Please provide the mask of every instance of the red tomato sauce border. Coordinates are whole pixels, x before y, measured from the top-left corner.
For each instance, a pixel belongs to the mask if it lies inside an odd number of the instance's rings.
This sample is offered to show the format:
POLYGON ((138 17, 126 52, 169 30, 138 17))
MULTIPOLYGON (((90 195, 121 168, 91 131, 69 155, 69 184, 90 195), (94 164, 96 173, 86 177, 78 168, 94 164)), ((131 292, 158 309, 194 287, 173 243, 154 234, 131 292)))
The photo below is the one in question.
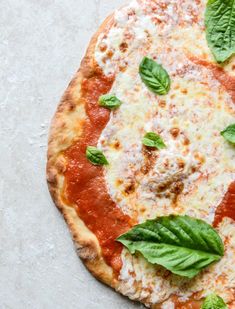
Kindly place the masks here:
POLYGON ((83 125, 83 131, 81 137, 70 147, 66 150, 64 154, 67 161, 67 166, 64 174, 65 178, 65 197, 72 205, 76 205, 76 210, 79 216, 90 230, 96 235, 102 250, 102 254, 106 262, 118 273, 122 266, 121 257, 122 245, 114 240, 131 228, 131 219, 121 211, 113 201, 108 193, 104 177, 104 171, 102 166, 95 166, 88 161, 85 154, 87 146, 96 146, 99 138, 110 117, 110 111, 104 108, 99 106, 98 102, 99 96, 109 92, 112 86, 114 79, 113 77, 107 77, 101 74, 98 74, 88 79, 84 79, 81 87, 82 99, 85 105, 85 109, 87 117, 83 125))

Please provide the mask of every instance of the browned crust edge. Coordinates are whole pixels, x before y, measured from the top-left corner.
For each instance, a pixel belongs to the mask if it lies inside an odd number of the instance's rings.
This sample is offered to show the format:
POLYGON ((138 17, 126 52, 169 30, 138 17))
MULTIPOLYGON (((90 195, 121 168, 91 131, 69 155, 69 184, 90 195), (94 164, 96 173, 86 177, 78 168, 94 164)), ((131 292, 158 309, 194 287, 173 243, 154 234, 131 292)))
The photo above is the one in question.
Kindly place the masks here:
POLYGON ((94 54, 97 41, 100 34, 105 33, 109 30, 114 22, 114 13, 105 20, 91 40, 89 46, 83 59, 80 68, 70 83, 61 100, 52 121, 49 135, 47 159, 47 182, 50 193, 55 204, 61 212, 70 229, 78 254, 88 269, 97 279, 114 288, 118 286, 114 276, 112 268, 106 264, 102 256, 100 247, 96 236, 89 230, 78 216, 76 210, 70 205, 66 205, 62 197, 63 171, 65 164, 61 152, 72 144, 75 138, 77 138, 82 131, 81 127, 83 122, 86 117, 80 91, 82 81, 97 74, 98 66, 94 59, 94 54))

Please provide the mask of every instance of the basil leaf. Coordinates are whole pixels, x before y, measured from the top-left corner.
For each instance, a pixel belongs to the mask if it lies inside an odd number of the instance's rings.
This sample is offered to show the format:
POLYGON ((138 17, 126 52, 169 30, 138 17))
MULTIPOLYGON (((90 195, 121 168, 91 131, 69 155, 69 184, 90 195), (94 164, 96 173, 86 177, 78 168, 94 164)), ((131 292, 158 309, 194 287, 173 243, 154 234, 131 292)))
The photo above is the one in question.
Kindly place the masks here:
POLYGON ((142 80, 148 88, 151 91, 155 93, 160 95, 164 95, 168 93, 170 89, 170 78, 167 72, 162 66, 151 59, 146 57, 144 57, 139 67, 139 72, 142 80))
POLYGON ((205 299, 202 305, 201 309, 228 309, 228 307, 225 303, 223 299, 219 296, 218 297, 215 293, 211 293, 213 294, 208 295, 205 299))
POLYGON ((164 143, 164 142, 160 136, 153 132, 147 132, 142 140, 142 142, 145 146, 152 147, 153 147, 160 150, 161 149, 165 148, 167 146, 164 143))
POLYGON ((97 165, 108 165, 108 162, 106 158, 102 152, 103 151, 101 151, 95 147, 91 146, 88 146, 86 150, 86 156, 87 158, 92 164, 97 165))
POLYGON ((115 109, 119 107, 122 103, 123 102, 119 100, 115 95, 111 94, 106 94, 99 97, 99 105, 106 108, 111 109, 115 109))
POLYGON ((175 274, 191 278, 198 274, 202 269, 214 262, 220 260, 224 253, 224 249, 222 241, 217 232, 208 224, 204 221, 187 216, 176 216, 173 215, 169 216, 159 217, 154 220, 149 220, 144 223, 135 226, 128 232, 120 236, 117 240, 127 247, 133 255, 136 251, 141 253, 150 263, 161 265, 175 274))
POLYGON ((205 18, 206 32, 206 36, 208 44, 217 62, 223 62, 229 58, 235 51, 235 0, 209 0, 207 3, 205 18))
POLYGON ((230 125, 225 129, 221 132, 221 134, 225 139, 231 143, 235 144, 235 124, 231 124, 233 125, 230 125))

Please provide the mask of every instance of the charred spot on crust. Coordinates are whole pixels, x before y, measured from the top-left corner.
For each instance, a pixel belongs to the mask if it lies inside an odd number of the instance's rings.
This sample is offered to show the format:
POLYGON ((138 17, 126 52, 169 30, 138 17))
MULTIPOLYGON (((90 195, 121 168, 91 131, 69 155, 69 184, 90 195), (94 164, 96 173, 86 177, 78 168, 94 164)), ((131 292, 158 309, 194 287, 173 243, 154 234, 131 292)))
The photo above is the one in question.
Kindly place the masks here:
POLYGON ((156 148, 154 147, 147 146, 143 145, 143 147, 142 151, 144 155, 148 158, 150 158, 151 157, 153 153, 152 152, 156 151, 156 148))
POLYGON ((66 162, 65 157, 64 159, 61 155, 61 157, 59 157, 55 163, 55 166, 58 172, 58 173, 63 174, 66 170, 66 162))
POLYGON ((102 60, 103 63, 105 64, 107 61, 107 57, 103 57, 102 60))
POLYGON ((116 150, 120 149, 121 147, 120 141, 119 140, 115 140, 114 144, 113 145, 116 150))
POLYGON ((131 194, 135 192, 135 188, 136 188, 134 180, 133 179, 126 185, 125 186, 124 191, 126 195, 127 195, 131 194))
POLYGON ((166 182, 167 183, 162 182, 164 183, 160 183, 157 188, 157 192, 161 192, 166 191, 168 187, 168 183, 166 182))
POLYGON ((182 88, 181 93, 186 94, 188 93, 188 90, 187 89, 183 89, 182 88))
POLYGON ((111 50, 108 50, 106 54, 107 55, 102 58, 102 62, 105 64, 107 61, 107 60, 112 58, 114 54, 115 53, 111 50))
POLYGON ((152 147, 146 147, 144 144, 142 150, 142 151, 144 158, 144 163, 141 167, 141 171, 144 175, 148 174, 151 169, 152 169, 156 159, 155 151, 156 149, 152 147))
POLYGON ((127 66, 121 66, 123 65, 119 66, 120 73, 121 72, 125 72, 127 68, 127 66))
POLYGON ((188 146, 190 144, 190 140, 189 139, 185 134, 186 133, 182 133, 183 137, 183 145, 188 146))
POLYGON ((184 140, 184 145, 189 145, 190 143, 190 141, 186 136, 184 140))
POLYGON ((107 46, 103 41, 101 44, 100 42, 99 48, 101 52, 105 52, 107 50, 107 46))
POLYGON ((125 52, 126 52, 128 48, 128 44, 125 42, 124 42, 120 44, 119 47, 120 51, 124 53, 125 52))
POLYGON ((170 192, 174 193, 178 193, 182 187, 184 176, 185 175, 177 174, 175 175, 174 175, 165 179, 156 186, 156 192, 161 192, 169 190, 170 192))
POLYGON ((159 102, 159 106, 162 108, 166 107, 166 101, 164 100, 160 100, 159 102))
POLYGON ((77 246, 77 252, 80 258, 81 258, 86 261, 87 260, 93 260, 97 258, 97 254, 95 246, 96 245, 92 243, 88 243, 84 246, 77 246))
POLYGON ((203 164, 205 161, 205 157, 201 154, 197 152, 197 153, 194 154, 194 158, 198 161, 199 161, 200 164, 203 164))
POLYGON ((138 210, 142 213, 145 213, 146 209, 145 207, 142 207, 138 210))
POLYGON ((170 131, 171 135, 175 138, 177 138, 180 132, 180 129, 175 127, 175 128, 170 129, 170 131))
POLYGON ((57 184, 57 171, 55 169, 51 168, 49 168, 47 174, 47 182, 51 184, 57 184))
POLYGON ((149 170, 150 172, 151 166, 147 164, 146 164, 141 167, 141 171, 144 175, 148 174, 149 170))
POLYGON ((126 71, 126 70, 128 66, 128 61, 125 60, 121 62, 119 66, 119 70, 122 72, 126 71))
POLYGON ((185 162, 181 159, 179 159, 177 160, 178 166, 181 170, 182 169, 185 167, 185 162))
POLYGON ((112 50, 109 50, 107 53, 107 57, 110 59, 113 57, 114 53, 112 50))
POLYGON ((116 182, 117 186, 119 186, 123 184, 123 180, 121 179, 117 179, 116 182))
POLYGON ((170 191, 172 191, 170 192, 176 195, 179 195, 183 190, 184 189, 184 185, 183 181, 178 181, 174 183, 173 183, 170 191))

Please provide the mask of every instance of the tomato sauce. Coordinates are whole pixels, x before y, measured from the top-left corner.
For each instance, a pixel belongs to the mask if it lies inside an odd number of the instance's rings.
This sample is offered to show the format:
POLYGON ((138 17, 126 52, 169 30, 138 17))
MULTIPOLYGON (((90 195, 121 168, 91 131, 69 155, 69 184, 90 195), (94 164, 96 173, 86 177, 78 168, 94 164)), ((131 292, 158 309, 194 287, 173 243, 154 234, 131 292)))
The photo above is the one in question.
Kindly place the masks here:
POLYGON ((82 98, 84 101, 87 118, 83 125, 83 131, 81 136, 70 148, 65 151, 65 156, 68 162, 65 174, 65 197, 69 202, 75 206, 79 216, 90 230, 96 235, 102 249, 102 253, 105 260, 115 271, 119 271, 122 265, 120 255, 122 249, 122 245, 114 240, 120 235, 130 229, 131 223, 130 218, 121 211, 111 199, 107 191, 104 176, 104 171, 102 166, 96 166, 91 164, 87 159, 85 154, 87 145, 96 146, 100 135, 109 120, 110 111, 98 105, 98 99, 100 95, 109 92, 113 82, 113 78, 106 77, 100 74, 84 80, 82 86, 82 98))
POLYGON ((235 78, 234 76, 230 76, 223 68, 218 66, 218 65, 211 63, 205 60, 200 59, 196 57, 189 57, 190 60, 196 64, 201 65, 207 68, 211 71, 213 75, 221 84, 230 95, 234 103, 235 103, 235 78))
POLYGON ((234 220, 235 220, 235 181, 231 183, 228 189, 228 190, 219 206, 217 207, 213 224, 214 227, 217 227, 224 217, 228 217, 234 220))
POLYGON ((235 78, 234 76, 230 76, 223 68, 217 66, 213 66, 212 69, 213 74, 216 79, 223 85, 226 90, 230 95, 234 103, 235 103, 235 78))

